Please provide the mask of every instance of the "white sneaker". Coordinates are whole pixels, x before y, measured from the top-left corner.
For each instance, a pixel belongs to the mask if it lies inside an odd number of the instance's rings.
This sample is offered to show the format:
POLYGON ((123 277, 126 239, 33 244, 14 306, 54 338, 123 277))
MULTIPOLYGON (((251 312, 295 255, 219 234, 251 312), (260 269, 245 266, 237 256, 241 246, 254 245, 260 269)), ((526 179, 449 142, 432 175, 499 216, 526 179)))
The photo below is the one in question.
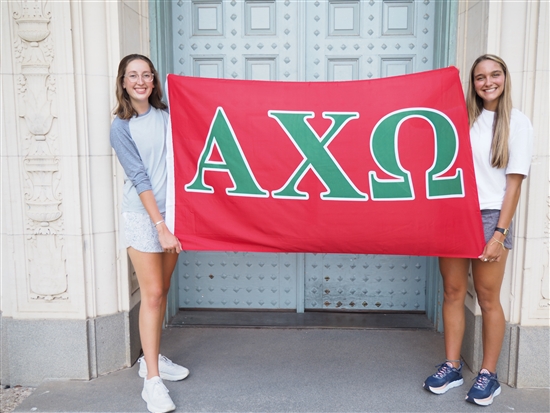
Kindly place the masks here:
POLYGON ((144 386, 141 394, 143 399, 147 404, 147 409, 152 413, 163 413, 173 411, 176 407, 169 395, 169 391, 165 386, 159 376, 155 376, 148 380, 144 379, 144 386))
MULTIPOLYGON (((160 377, 164 380, 173 381, 177 381, 185 379, 189 374, 189 370, 184 367, 174 363, 166 357, 159 354, 159 371, 160 377)), ((138 373, 141 378, 146 378, 148 373, 145 359, 143 356, 138 359, 138 362, 140 365, 138 373)))

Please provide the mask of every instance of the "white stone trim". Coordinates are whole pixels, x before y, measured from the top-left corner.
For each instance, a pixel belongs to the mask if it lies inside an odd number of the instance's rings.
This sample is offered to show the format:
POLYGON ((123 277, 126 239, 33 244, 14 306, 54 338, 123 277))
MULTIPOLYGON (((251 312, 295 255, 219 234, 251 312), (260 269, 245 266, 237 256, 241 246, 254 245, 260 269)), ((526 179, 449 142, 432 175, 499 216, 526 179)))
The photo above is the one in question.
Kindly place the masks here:
MULTIPOLYGON (((461 72, 461 78, 466 91, 470 66, 476 57, 484 53, 498 54, 507 62, 512 77, 514 106, 523 111, 532 121, 535 131, 535 150, 529 178, 523 184, 521 197, 516 216, 515 228, 516 232, 515 247, 509 257, 501 297, 506 317, 509 322, 532 326, 548 326, 550 313, 546 298, 548 294, 548 245, 549 237, 548 218, 550 211, 548 203, 549 177, 548 173, 549 155, 547 138, 549 134, 548 123, 549 104, 548 91, 548 57, 549 43, 548 24, 549 6, 547 1, 509 2, 498 0, 490 1, 460 1, 459 8, 457 63, 461 72)), ((477 315, 481 314, 471 287, 467 306, 477 315)))

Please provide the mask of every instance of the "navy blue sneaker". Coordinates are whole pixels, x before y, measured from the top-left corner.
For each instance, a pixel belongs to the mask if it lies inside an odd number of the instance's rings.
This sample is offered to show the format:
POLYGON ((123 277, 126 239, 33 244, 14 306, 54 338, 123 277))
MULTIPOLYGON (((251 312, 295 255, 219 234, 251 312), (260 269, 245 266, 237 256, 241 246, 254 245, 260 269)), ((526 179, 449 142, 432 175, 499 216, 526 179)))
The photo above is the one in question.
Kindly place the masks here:
POLYGON ((452 364, 448 362, 435 366, 439 368, 436 373, 426 379, 423 385, 425 389, 435 394, 442 394, 455 387, 462 385, 464 381, 461 373, 463 365, 461 361, 459 368, 454 368, 452 364))
POLYGON ((483 368, 479 373, 474 384, 466 396, 466 401, 483 406, 487 406, 493 403, 494 397, 498 396, 501 392, 501 387, 498 381, 496 373, 494 374, 483 368))

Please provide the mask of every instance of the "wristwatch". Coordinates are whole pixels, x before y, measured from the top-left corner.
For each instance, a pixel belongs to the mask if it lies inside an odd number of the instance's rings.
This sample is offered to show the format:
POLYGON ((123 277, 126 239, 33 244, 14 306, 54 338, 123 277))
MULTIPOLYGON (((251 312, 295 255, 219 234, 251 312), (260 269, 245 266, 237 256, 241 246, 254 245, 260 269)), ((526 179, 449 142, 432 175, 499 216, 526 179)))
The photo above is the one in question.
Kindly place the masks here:
POLYGON ((495 231, 497 231, 501 233, 506 237, 509 231, 508 229, 500 228, 501 227, 497 227, 496 226, 495 231))

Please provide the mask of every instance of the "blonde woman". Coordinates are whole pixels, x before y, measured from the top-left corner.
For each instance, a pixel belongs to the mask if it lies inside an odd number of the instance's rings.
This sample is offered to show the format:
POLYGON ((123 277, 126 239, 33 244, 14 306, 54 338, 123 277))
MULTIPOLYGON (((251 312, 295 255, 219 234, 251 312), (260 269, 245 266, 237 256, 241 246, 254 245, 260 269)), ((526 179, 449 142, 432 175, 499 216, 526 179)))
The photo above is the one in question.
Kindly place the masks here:
POLYGON ((512 220, 519 200, 522 181, 528 175, 532 154, 533 130, 529 119, 519 111, 512 108, 510 74, 504 61, 497 56, 486 54, 476 59, 471 68, 466 101, 470 126, 470 135, 477 186, 486 244, 482 253, 477 259, 439 257, 439 264, 444 286, 443 314, 446 361, 440 365, 438 371, 424 381, 424 388, 435 394, 442 394, 463 384, 460 354, 465 327, 464 301, 467 293, 468 272, 471 267, 475 290, 482 313, 482 332, 483 358, 480 372, 466 397, 466 401, 483 406, 490 405, 501 390, 497 377, 496 369, 505 331, 505 319, 500 300, 500 293, 507 257, 512 245, 512 220))
POLYGON ((165 312, 170 281, 181 247, 179 240, 169 231, 164 222, 167 177, 165 136, 168 119, 167 106, 161 101, 162 93, 157 73, 151 61, 145 56, 134 54, 122 58, 118 70, 116 92, 118 104, 115 113, 116 117, 112 123, 110 137, 111 143, 126 174, 122 207, 125 240, 128 253, 137 275, 141 293, 141 303, 139 317, 139 328, 144 357, 140 358, 139 376, 145 378, 142 396, 150 412, 168 412, 174 410, 175 406, 162 380, 183 380, 189 373, 188 369, 173 363, 165 357, 159 354, 162 325, 165 312))

